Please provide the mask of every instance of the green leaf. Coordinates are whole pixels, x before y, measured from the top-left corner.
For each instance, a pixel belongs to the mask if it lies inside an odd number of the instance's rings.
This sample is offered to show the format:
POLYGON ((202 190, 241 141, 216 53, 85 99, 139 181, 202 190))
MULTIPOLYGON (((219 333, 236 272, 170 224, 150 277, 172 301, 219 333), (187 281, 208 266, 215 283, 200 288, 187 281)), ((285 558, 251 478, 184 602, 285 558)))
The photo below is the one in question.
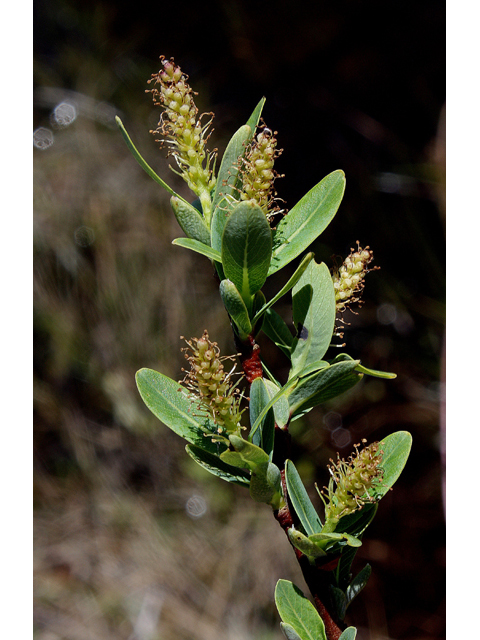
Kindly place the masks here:
MULTIPOLYGON (((337 525, 336 530, 340 532, 345 532, 360 538, 373 519, 378 509, 378 503, 366 504, 362 509, 340 519, 337 525)), ((347 547, 342 552, 336 571, 338 584, 344 589, 349 583, 351 566, 358 550, 353 547, 347 547)))
POLYGON ((349 627, 343 631, 338 640, 355 640, 357 633, 357 629, 354 627, 349 627))
POLYGON ((210 232, 204 219, 200 214, 195 207, 187 203, 175 196, 173 196, 170 201, 176 218, 180 226, 189 239, 190 238, 202 243, 205 245, 210 246, 210 232))
POLYGON ((248 438, 251 441, 259 426, 264 417, 269 409, 275 405, 282 397, 286 397, 292 387, 296 385, 298 381, 297 376, 287 382, 273 397, 261 412, 254 424, 251 428, 248 438))
POLYGON ((346 613, 347 605, 347 599, 345 593, 341 589, 330 584, 329 589, 335 610, 336 610, 336 614, 339 620, 343 621, 346 613))
POLYGON ((269 276, 282 268, 309 247, 312 243, 323 231, 333 218, 341 202, 345 187, 345 179, 343 171, 337 170, 328 175, 302 198, 278 224, 274 240, 274 248, 269 272, 269 276))
POLYGON ((334 329, 336 312, 335 296, 332 278, 327 266, 323 263, 318 264, 313 260, 309 264, 303 275, 293 289, 292 301, 293 319, 297 332, 291 347, 292 368, 289 377, 291 377, 311 363, 321 360, 330 345, 334 329))
MULTIPOLYGON (((360 364, 356 367, 356 371, 360 373, 375 377, 386 379, 394 379, 398 376, 394 373, 385 372, 371 369, 370 369, 360 364)), ((340 353, 332 361, 332 363, 337 362, 349 360, 353 360, 353 358, 347 354, 340 353)))
POLYGON ((278 313, 269 307, 264 315, 264 322, 262 328, 263 332, 277 345, 286 356, 290 358, 290 348, 294 339, 286 324, 278 313))
MULTIPOLYGON (((273 450, 275 425, 274 410, 272 407, 268 412, 263 420, 260 424, 255 436, 252 440, 252 444, 259 446, 269 455, 271 461, 273 450)), ((261 377, 254 379, 250 387, 250 402, 249 407, 250 419, 250 423, 254 424, 265 405, 269 402, 270 396, 265 382, 261 377)))
POLYGON ((217 178, 215 192, 213 198, 213 213, 211 225, 211 243, 214 248, 221 252, 222 237, 226 221, 233 207, 238 199, 242 184, 240 170, 240 158, 244 156, 246 150, 254 135, 266 98, 262 98, 247 122, 233 136, 229 142, 224 153, 217 178))
POLYGON ((316 372, 322 369, 326 368, 330 366, 329 362, 324 360, 320 360, 312 363, 297 373, 298 378, 303 379, 316 372))
MULTIPOLYGON (((275 423, 281 428, 287 425, 289 418, 289 407, 287 398, 284 396, 280 396, 273 406, 273 408, 275 419, 275 423)), ((269 379, 262 379, 267 390, 269 401, 279 393, 280 387, 269 379)))
POLYGON ((211 247, 199 241, 192 238, 185 238, 181 237, 173 240, 171 244, 185 248, 189 249, 193 251, 201 254, 213 261, 221 262, 221 254, 215 250, 211 247))
POLYGON ((287 639, 288 640, 303 640, 301 636, 298 635, 291 625, 281 622, 280 627, 284 635, 287 639))
MULTIPOLYGON (((281 406, 283 410, 285 400, 293 387, 294 387, 298 384, 299 376, 302 372, 298 374, 292 378, 281 388, 276 385, 278 390, 273 396, 257 418, 251 429, 248 439, 251 441, 258 428, 260 423, 270 408, 278 403, 282 403, 281 406)), ((320 362, 312 363, 305 371, 317 370, 325 366, 329 366, 327 362, 321 361, 320 362)), ((310 410, 308 409, 304 411, 310 410)))
POLYGON ((354 371, 357 361, 343 362, 328 366, 300 380, 288 397, 290 407, 291 417, 341 394, 352 387, 359 382, 362 376, 354 371))
POLYGON ((371 567, 368 563, 357 575, 352 581, 351 583, 347 588, 345 593, 347 600, 347 607, 366 585, 371 574, 371 567))
POLYGON ((378 506, 375 502, 370 504, 366 504, 362 509, 341 518, 338 523, 335 530, 342 533, 347 533, 357 537, 361 536, 372 521, 376 513, 378 506))
POLYGON ((282 621, 292 627, 302 640, 327 640, 323 621, 313 605, 304 595, 299 588, 289 581, 285 580, 278 580, 275 591, 275 602, 282 621))
POLYGON ((116 115, 115 119, 117 126, 118 126, 127 145, 132 154, 142 168, 153 180, 159 184, 173 196, 177 197, 188 205, 189 203, 180 196, 166 183, 157 175, 140 154, 134 145, 123 124, 120 118, 116 115))
POLYGON ((191 444, 195 445, 213 454, 218 454, 225 450, 225 445, 221 443, 214 443, 204 432, 216 433, 215 424, 208 417, 199 415, 201 411, 197 407, 191 395, 175 381, 160 373, 149 369, 143 368, 136 373, 136 380, 138 389, 143 400, 152 413, 164 424, 191 444))
POLYGON ((229 450, 225 451, 220 456, 222 460, 234 466, 242 466, 242 468, 248 468, 253 471, 255 470, 257 466, 269 463, 269 455, 259 447, 238 436, 231 435, 229 439, 235 450, 233 452, 229 450))
POLYGON ((248 307, 251 306, 251 298, 262 286, 266 279, 271 257, 272 238, 269 224, 261 208, 254 201, 247 201, 239 204, 234 208, 225 225, 222 241, 222 262, 225 276, 234 283, 248 307))
POLYGON ((257 105, 249 119, 248 118, 247 125, 251 128, 252 134, 252 138, 254 134, 260 120, 261 115, 266 99, 267 98, 263 97, 262 98, 257 105))
POLYGON ((232 137, 229 142, 224 153, 217 178, 214 197, 213 195, 213 215, 211 225, 211 234, 212 246, 219 251, 221 250, 221 241, 226 220, 232 207, 231 198, 238 200, 238 190, 240 185, 239 166, 239 158, 243 156, 247 145, 252 136, 252 129, 247 125, 243 125, 232 137))
POLYGON ((397 480, 401 473, 407 461, 411 449, 412 441, 412 437, 410 433, 405 431, 399 431, 388 436, 380 442, 379 450, 383 451, 381 466, 384 471, 383 480, 381 484, 375 491, 377 496, 384 496, 397 480))
POLYGON ((249 492, 252 499, 258 502, 269 504, 275 509, 279 508, 281 497, 281 473, 279 469, 275 464, 269 462, 263 464, 257 465, 252 472, 250 483, 250 488, 249 492))
POLYGON ((252 332, 252 328, 247 309, 243 300, 234 284, 230 280, 226 279, 220 283, 220 294, 225 307, 236 327, 239 335, 242 340, 246 339, 252 332))
POLYGON ((394 373, 386 372, 370 369, 360 364, 356 367, 356 371, 360 373, 374 377, 385 379, 395 379, 398 375, 394 373))
POLYGON ((257 312, 254 318, 253 323, 257 322, 260 317, 283 296, 294 287, 301 277, 308 266, 308 265, 315 255, 311 252, 306 255, 302 260, 300 264, 292 276, 283 288, 257 312))
POLYGON ((345 540, 347 545, 356 548, 360 547, 362 545, 361 540, 349 534, 345 533, 341 533, 336 531, 331 533, 317 533, 309 536, 309 539, 314 543, 318 543, 323 544, 325 549, 332 545, 329 543, 345 540))
POLYGON ((319 516, 310 500, 302 481, 294 464, 291 460, 287 460, 285 467, 285 476, 288 494, 292 505, 305 531, 308 536, 316 533, 320 533, 322 529, 322 524, 319 516))
POLYGON ((186 450, 189 456, 202 467, 212 474, 228 482, 248 487, 250 482, 250 477, 248 472, 241 470, 226 463, 217 456, 212 454, 197 446, 193 445, 186 445, 186 450))
POLYGON ((325 551, 318 545, 312 542, 310 538, 304 535, 301 531, 290 528, 288 530, 288 536, 291 543, 304 554, 310 558, 308 559, 315 559, 327 555, 325 551))

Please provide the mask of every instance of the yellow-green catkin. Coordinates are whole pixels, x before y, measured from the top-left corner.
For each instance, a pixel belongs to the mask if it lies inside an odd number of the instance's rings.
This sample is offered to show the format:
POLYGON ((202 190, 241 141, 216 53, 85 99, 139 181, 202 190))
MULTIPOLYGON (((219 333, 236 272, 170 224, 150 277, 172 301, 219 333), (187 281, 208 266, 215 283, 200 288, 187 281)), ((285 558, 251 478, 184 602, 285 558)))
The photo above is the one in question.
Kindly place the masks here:
POLYGON ((368 269, 368 265, 373 259, 373 253, 367 245, 363 250, 357 240, 357 250, 351 249, 351 253, 345 260, 338 270, 334 272, 332 277, 334 286, 337 311, 342 312, 352 304, 356 302, 361 302, 360 297, 364 287, 364 278, 368 272, 379 268, 368 269))
POLYGON ((200 199, 205 219, 210 222, 212 205, 210 193, 216 183, 212 165, 215 163, 216 152, 210 152, 205 148, 210 133, 208 133, 214 114, 203 114, 198 118, 198 110, 193 99, 194 93, 187 82, 188 77, 172 59, 168 60, 161 56, 162 68, 147 81, 154 86, 146 92, 152 93, 154 104, 162 107, 163 111, 157 128, 150 133, 162 136, 156 141, 169 146, 169 154, 174 156, 179 168, 179 173, 191 189, 200 199), (204 116, 210 117, 207 123, 201 124, 204 116))
POLYGON ((254 200, 264 212, 268 219, 279 212, 279 207, 274 205, 277 200, 274 188, 274 182, 276 178, 281 177, 274 169, 275 159, 281 154, 282 150, 277 149, 276 133, 263 126, 248 147, 241 162, 242 188, 240 195, 240 200, 254 200))
POLYGON ((192 393, 199 402, 199 408, 206 411, 216 425, 217 434, 226 436, 234 434, 239 435, 242 428, 240 424, 241 416, 243 412, 240 408, 241 397, 237 389, 238 382, 232 385, 232 378, 235 368, 235 364, 229 373, 225 372, 223 363, 234 358, 230 356, 221 357, 217 343, 211 342, 207 331, 205 330, 202 337, 186 340, 187 346, 183 350, 190 365, 190 370, 186 372, 183 383, 192 393))
MULTIPOLYGON (((359 445, 355 445, 355 453, 346 461, 337 456, 337 461, 332 463, 329 469, 331 476, 329 485, 323 492, 329 501, 325 506, 325 531, 334 529, 340 518, 359 510, 366 504, 376 501, 373 489, 379 486, 383 479, 383 471, 381 464, 383 452, 379 450, 379 443, 375 442, 359 451, 359 445)), ((361 442, 366 444, 366 439, 361 442)))

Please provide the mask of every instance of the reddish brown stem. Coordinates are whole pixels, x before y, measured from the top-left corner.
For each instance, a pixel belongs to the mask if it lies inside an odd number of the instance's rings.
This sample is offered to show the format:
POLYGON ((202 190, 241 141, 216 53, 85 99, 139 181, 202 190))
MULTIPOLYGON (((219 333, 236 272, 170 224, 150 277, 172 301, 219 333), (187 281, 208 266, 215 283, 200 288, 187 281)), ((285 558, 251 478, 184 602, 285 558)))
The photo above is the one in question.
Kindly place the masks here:
MULTIPOLYGON (((329 603, 329 596, 328 589, 329 583, 328 572, 335 568, 330 561, 323 566, 311 565, 306 556, 292 545, 298 562, 302 571, 305 581, 313 597, 315 605, 325 625, 326 636, 328 640, 338 640, 342 632, 339 621, 331 614, 325 603, 329 603)), ((283 469, 281 473, 283 491, 287 504, 279 510, 274 512, 274 516, 288 537, 288 529, 298 524, 289 507, 287 493, 285 477, 285 470, 283 469)))
MULTIPOLYGON (((328 572, 334 568, 329 560, 328 566, 312 566, 305 555, 292 545, 303 574, 306 583, 313 597, 315 605, 325 625, 327 640, 338 640, 342 632, 341 628, 329 611, 324 603, 329 601, 328 584, 328 572)), ((291 442, 291 437, 287 429, 280 429, 276 424, 275 429, 275 441, 273 462, 282 470, 281 472, 283 493, 287 504, 279 510, 274 512, 275 517, 288 537, 288 529, 296 524, 293 518, 288 503, 288 497, 285 480, 285 460, 289 458, 291 442)), ((256 377, 264 377, 260 357, 260 347, 250 335, 246 341, 240 341, 236 336, 236 345, 240 353, 240 359, 245 376, 250 385, 256 377)))

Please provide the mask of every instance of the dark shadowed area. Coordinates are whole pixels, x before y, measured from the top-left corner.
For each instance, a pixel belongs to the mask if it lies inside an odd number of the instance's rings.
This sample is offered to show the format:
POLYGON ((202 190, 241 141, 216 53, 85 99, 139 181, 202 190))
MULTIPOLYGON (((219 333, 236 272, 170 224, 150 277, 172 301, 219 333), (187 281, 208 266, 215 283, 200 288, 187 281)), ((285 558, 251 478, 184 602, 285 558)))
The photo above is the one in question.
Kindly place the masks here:
MULTIPOLYGON (((184 443, 149 414, 136 391, 134 376, 139 367, 151 367, 175 379, 183 378, 182 336, 200 336, 206 328, 226 355, 236 351, 209 260, 170 243, 182 233, 170 209, 169 196, 143 172, 128 151, 113 119, 119 114, 137 147, 154 169, 185 198, 193 199, 148 131, 156 127, 160 113, 145 90, 149 76, 159 69, 159 55, 172 56, 189 76, 200 110, 216 113, 210 146, 222 152, 230 136, 245 122, 262 95, 268 99, 262 116, 284 150, 277 164, 277 191, 288 210, 327 173, 342 168, 347 180, 345 199, 333 221, 312 249, 330 268, 359 241, 370 246, 381 269, 368 275, 360 314, 346 316, 345 350, 371 368, 397 372, 396 380, 365 379, 357 387, 293 423, 294 459, 316 505, 321 508, 313 486, 328 483, 327 462, 338 450, 344 458, 363 437, 372 442, 400 429, 413 433, 412 457, 396 487, 383 501, 356 559, 359 568, 369 561, 374 571, 368 585, 349 610, 348 622, 359 627, 358 640, 440 640, 445 637, 445 543, 443 497, 445 257, 445 18, 443 4, 430 0, 418 3, 345 0, 333 3, 211 1, 174 3, 38 0, 34 6, 34 378, 35 640, 280 640, 282 636, 272 594, 277 580, 284 577, 306 589, 292 551, 267 506, 253 503, 246 491, 210 476, 185 455, 184 443)), ((287 361, 260 338, 266 363, 285 382, 287 361)), ((267 299, 277 292, 297 265, 293 263, 264 288, 267 299)), ((288 320, 291 314, 286 297, 274 308, 288 320)))

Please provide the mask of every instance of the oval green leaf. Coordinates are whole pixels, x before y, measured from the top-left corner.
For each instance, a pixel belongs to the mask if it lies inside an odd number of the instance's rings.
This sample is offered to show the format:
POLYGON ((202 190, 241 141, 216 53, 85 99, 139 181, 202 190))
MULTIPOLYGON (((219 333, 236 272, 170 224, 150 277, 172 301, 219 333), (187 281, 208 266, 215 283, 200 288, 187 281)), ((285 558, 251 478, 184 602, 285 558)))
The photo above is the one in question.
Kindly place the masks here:
POLYGON ((261 208, 254 201, 247 201, 239 204, 234 208, 225 225, 222 241, 222 263, 225 276, 234 283, 249 308, 252 296, 262 287, 266 279, 271 257, 272 239, 270 226, 261 208))
POLYGON ((381 485, 375 490, 376 495, 380 496, 384 496, 397 480, 401 473, 407 461, 412 445, 412 437, 410 433, 405 431, 399 431, 388 436, 379 443, 379 450, 383 451, 381 466, 384 470, 383 481, 381 485))
POLYGON ((204 244, 210 247, 210 232, 206 224, 204 219, 200 214, 196 208, 175 196, 173 196, 170 201, 176 218, 181 228, 188 237, 204 244))
POLYGON ((227 448, 223 443, 214 443, 206 433, 216 433, 215 425, 206 415, 201 417, 201 413, 191 395, 177 382, 154 370, 143 368, 136 373, 136 383, 143 401, 153 414, 164 424, 191 444, 195 445, 213 454, 219 454, 227 448))
MULTIPOLYGON (((249 390, 250 399, 249 410, 250 420, 250 424, 254 424, 263 409, 271 398, 263 378, 260 377, 253 380, 249 390)), ((252 444, 259 446, 269 455, 271 461, 273 452, 275 423, 274 410, 272 407, 268 412, 260 424, 259 428, 252 440, 252 444)))
POLYGON ((323 621, 312 603, 307 599, 299 588, 288 580, 278 580, 275 590, 275 602, 282 621, 292 627, 302 640, 327 640, 323 621))
POLYGON ((288 494, 291 503, 304 529, 307 536, 322 532, 322 523, 307 493, 299 474, 291 460, 287 460, 285 467, 285 476, 288 494))
POLYGON ((269 307, 264 314, 264 322, 262 326, 262 330, 287 357, 290 358, 290 349, 294 339, 287 325, 278 313, 269 307))
POLYGON ((231 199, 238 200, 239 180, 240 182, 239 171, 240 164, 238 159, 244 155, 248 143, 252 136, 252 129, 247 125, 242 125, 231 138, 225 150, 222 160, 217 178, 215 192, 213 199, 213 213, 211 225, 211 236, 212 246, 220 251, 221 249, 221 241, 225 224, 232 206, 231 199))
POLYGON ((352 601, 361 591, 366 585, 371 574, 371 567, 368 563, 355 577, 347 588, 345 593, 347 600, 347 606, 349 606, 352 601))
POLYGON ((316 406, 330 399, 339 395, 352 387, 362 379, 362 375, 358 373, 354 370, 359 361, 353 361, 349 362, 342 362, 328 366, 304 378, 301 378, 289 395, 288 399, 292 418, 299 413, 316 406))
MULTIPOLYGON (((289 407, 287 398, 284 396, 280 396, 273 406, 273 408, 275 419, 275 423, 280 427, 285 427, 289 419, 289 407)), ((269 397, 269 401, 278 394, 281 388, 276 384, 270 380, 267 379, 263 379, 269 397)))
POLYGON ((305 256, 292 276, 282 289, 257 312, 252 323, 256 323, 261 316, 282 297, 295 286, 302 276, 308 265, 315 255, 311 252, 305 256))
POLYGON ((311 244, 324 230, 333 218, 342 200, 345 188, 345 177, 343 171, 337 170, 328 175, 302 198, 279 223, 275 234, 272 260, 269 271, 269 276, 282 268, 308 248, 311 244))
POLYGON ((248 487, 250 480, 250 474, 247 472, 230 465, 221 460, 219 457, 197 446, 189 444, 186 447, 187 454, 198 464, 210 473, 228 482, 248 487))
POLYGON ((317 264, 313 259, 308 265, 302 276, 293 288, 292 301, 293 319, 297 334, 291 345, 291 354, 292 368, 289 375, 291 377, 312 363, 321 360, 326 352, 331 342, 335 324, 336 309, 333 282, 328 267, 323 263, 317 264))
POLYGON ((252 332, 252 327, 246 306, 235 285, 230 280, 226 279, 220 283, 220 294, 225 307, 236 327, 239 335, 241 339, 246 339, 252 332))
POLYGON ((250 469, 254 470, 256 466, 270 463, 268 454, 259 447, 244 439, 238 436, 231 435, 229 439, 235 450, 235 452, 226 451, 222 456, 227 462, 229 453, 234 453, 238 454, 250 469))

